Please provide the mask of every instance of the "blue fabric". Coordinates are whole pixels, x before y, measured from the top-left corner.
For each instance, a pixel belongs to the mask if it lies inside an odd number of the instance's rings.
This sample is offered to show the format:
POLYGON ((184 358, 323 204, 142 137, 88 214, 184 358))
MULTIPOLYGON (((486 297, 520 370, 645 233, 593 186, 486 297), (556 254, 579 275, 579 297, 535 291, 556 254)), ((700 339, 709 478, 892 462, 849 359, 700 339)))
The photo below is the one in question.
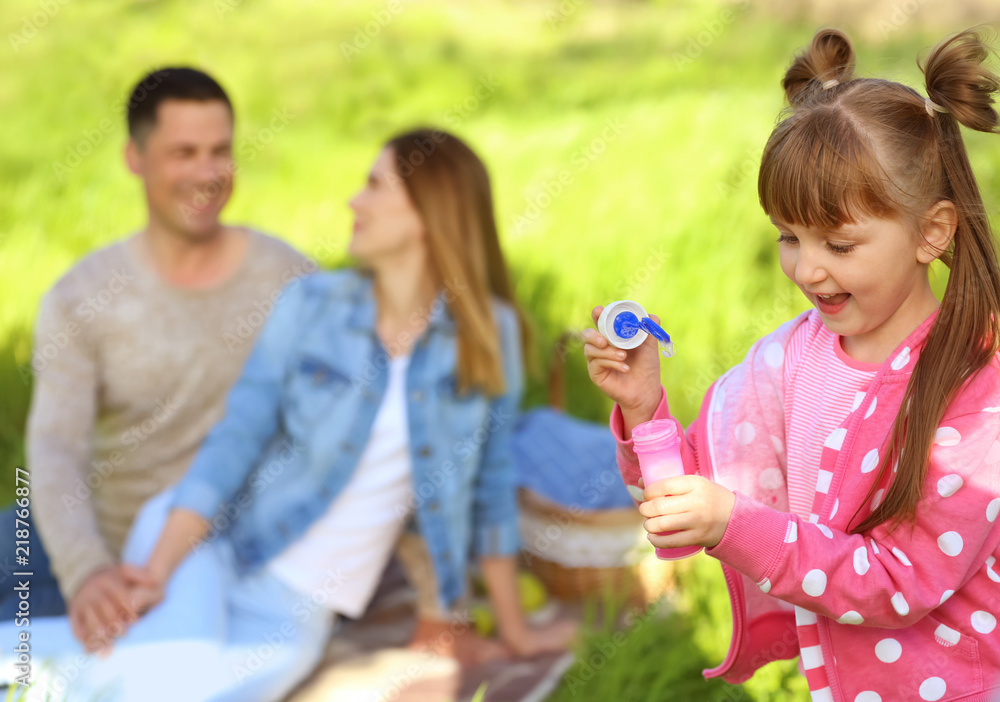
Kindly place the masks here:
POLYGON ((616 460, 616 442, 607 426, 584 421, 551 408, 539 408, 524 413, 518 422, 512 438, 511 449, 518 475, 518 484, 556 503, 567 507, 576 506, 586 510, 609 509, 634 506, 634 502, 621 479, 616 460))
MULTIPOLYGON (((259 567, 304 533, 338 495, 351 476, 364 449, 387 385, 389 358, 375 332, 376 309, 370 278, 351 270, 311 275, 284 288, 239 378, 228 397, 225 417, 209 434, 175 493, 174 506, 193 510, 211 521, 215 530, 228 531, 241 573, 259 567)), ((513 309, 499 301, 494 302, 507 388, 502 396, 491 398, 477 392, 457 394, 457 346, 454 321, 444 300, 450 291, 439 296, 430 311, 427 331, 413 347, 405 381, 417 523, 434 562, 442 604, 448 606, 464 592, 469 552, 479 555, 513 555, 519 547, 515 476, 509 445, 523 385, 518 319, 513 309)))
POLYGON ((0 620, 6 622, 13 621, 20 605, 19 591, 13 589, 20 583, 28 583, 28 601, 31 617, 59 616, 66 614, 67 608, 54 575, 51 571, 50 563, 32 519, 30 511, 27 516, 28 528, 27 550, 28 568, 17 565, 17 555, 24 555, 25 551, 17 552, 16 528, 24 528, 23 524, 16 524, 16 505, 0 512, 0 528, 4 533, 3 544, 0 548, 0 620), (14 572, 32 572, 31 576, 15 576, 14 572))

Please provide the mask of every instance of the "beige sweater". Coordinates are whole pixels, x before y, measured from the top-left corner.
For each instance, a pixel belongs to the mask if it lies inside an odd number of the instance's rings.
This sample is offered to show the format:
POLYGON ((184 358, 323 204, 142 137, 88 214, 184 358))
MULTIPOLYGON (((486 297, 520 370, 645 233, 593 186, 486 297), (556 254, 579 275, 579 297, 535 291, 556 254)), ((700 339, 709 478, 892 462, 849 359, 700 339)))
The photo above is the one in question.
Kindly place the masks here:
POLYGON ((34 358, 35 384, 26 433, 34 519, 64 596, 68 599, 90 572, 117 561, 131 524, 144 501, 181 479, 205 435, 223 415, 227 393, 239 375, 274 298, 287 282, 312 270, 314 265, 284 242, 252 231, 245 259, 239 270, 218 287, 197 292, 165 284, 136 254, 136 236, 90 254, 61 278, 42 300, 36 325, 34 358))

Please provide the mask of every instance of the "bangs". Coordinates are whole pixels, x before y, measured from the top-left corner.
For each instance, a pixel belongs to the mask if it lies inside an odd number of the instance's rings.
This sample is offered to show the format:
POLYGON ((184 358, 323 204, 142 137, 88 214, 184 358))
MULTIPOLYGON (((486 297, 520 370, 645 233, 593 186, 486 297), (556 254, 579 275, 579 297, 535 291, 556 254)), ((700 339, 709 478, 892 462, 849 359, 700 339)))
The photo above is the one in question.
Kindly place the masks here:
POLYGON ((898 213, 900 208, 889 193, 894 188, 872 149, 847 115, 833 107, 823 106, 787 117, 773 132, 762 155, 758 184, 759 199, 764 210, 769 216, 789 224, 832 230, 866 217, 887 217, 898 213))

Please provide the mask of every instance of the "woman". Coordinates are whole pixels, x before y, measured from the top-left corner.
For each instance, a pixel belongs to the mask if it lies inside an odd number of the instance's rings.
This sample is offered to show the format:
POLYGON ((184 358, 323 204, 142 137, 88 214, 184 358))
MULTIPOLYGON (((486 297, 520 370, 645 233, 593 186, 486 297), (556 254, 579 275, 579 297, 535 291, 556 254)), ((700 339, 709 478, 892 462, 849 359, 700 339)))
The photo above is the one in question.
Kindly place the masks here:
MULTIPOLYGON (((428 620, 450 618, 465 595, 470 550, 477 555, 505 644, 520 656, 566 647, 575 627, 566 621, 540 630, 526 628, 520 612, 513 557, 519 546, 514 475, 507 446, 522 389, 522 328, 498 242, 488 176, 482 163, 462 141, 441 131, 416 130, 391 139, 379 154, 364 188, 349 202, 356 216, 350 250, 359 267, 293 281, 282 293, 229 399, 225 417, 210 433, 181 483, 145 507, 130 544, 135 603, 141 612, 167 599, 150 613, 160 622, 190 619, 189 606, 173 598, 175 570, 192 556, 220 564, 207 597, 215 607, 200 603, 195 629, 196 658, 177 651, 168 666, 161 655, 159 693, 173 684, 165 669, 183 671, 185 699, 277 700, 295 686, 319 661, 338 614, 357 618, 364 612, 394 546, 403 534, 405 563, 430 562, 421 596, 422 638, 435 628, 428 620)), ((126 655, 130 639, 157 640, 139 621, 117 645, 116 656, 126 655)))

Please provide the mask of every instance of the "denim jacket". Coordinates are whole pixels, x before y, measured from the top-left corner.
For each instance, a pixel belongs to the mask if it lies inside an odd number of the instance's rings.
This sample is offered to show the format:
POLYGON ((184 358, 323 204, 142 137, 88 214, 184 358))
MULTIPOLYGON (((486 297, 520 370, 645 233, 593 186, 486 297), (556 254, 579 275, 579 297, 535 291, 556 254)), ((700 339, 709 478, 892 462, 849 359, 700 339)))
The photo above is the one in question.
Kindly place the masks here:
MULTIPOLYGON (((241 573, 257 569, 295 540, 325 511, 349 480, 366 445, 387 385, 389 357, 375 333, 376 308, 370 278, 352 270, 319 273, 291 283, 281 293, 236 384, 228 396, 225 416, 208 435, 176 491, 172 506, 190 509, 212 522, 214 532, 228 531, 241 573)), ((427 330, 413 346, 406 378, 406 397, 416 525, 430 552, 439 586, 438 599, 447 607, 464 593, 470 555, 513 555, 519 547, 515 477, 509 446, 523 385, 518 319, 513 308, 496 299, 493 306, 500 336, 506 385, 505 394, 491 398, 479 392, 458 395, 455 323, 441 294, 431 308, 427 330)))

